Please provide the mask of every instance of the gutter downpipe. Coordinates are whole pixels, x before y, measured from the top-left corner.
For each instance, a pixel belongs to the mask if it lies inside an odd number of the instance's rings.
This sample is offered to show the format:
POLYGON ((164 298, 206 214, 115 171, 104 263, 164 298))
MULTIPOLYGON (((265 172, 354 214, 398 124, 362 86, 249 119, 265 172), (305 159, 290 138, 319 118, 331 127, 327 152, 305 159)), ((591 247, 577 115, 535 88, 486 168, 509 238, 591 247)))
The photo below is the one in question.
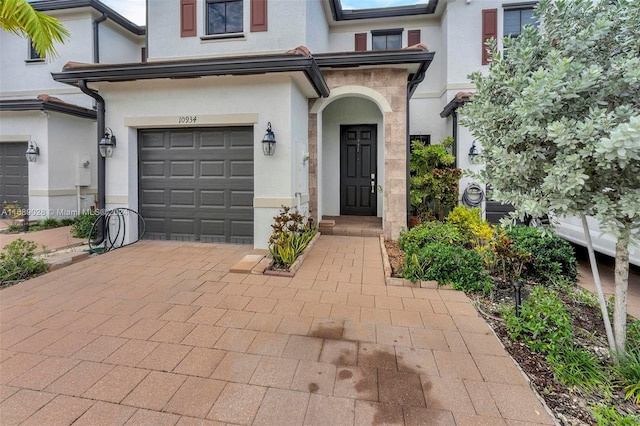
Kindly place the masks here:
POLYGON ((453 140, 452 150, 452 154, 454 157, 454 168, 458 168, 458 117, 457 110, 454 110, 452 114, 453 124, 452 134, 453 140))
MULTIPOLYGON (((97 142, 99 143, 105 132, 105 101, 98 93, 98 92, 88 88, 85 80, 79 80, 78 85, 82 92, 95 99, 97 111, 97 142)), ((106 201, 106 193, 105 189, 106 175, 105 158, 101 156, 97 145, 95 146, 98 151, 98 213, 105 213, 106 201)), ((105 225, 103 220, 98 223, 98 236, 96 240, 91 243, 97 246, 105 240, 105 225)))
POLYGON ((100 63, 100 57, 99 59, 100 54, 99 49, 99 24, 105 21, 108 17, 107 13, 103 13, 102 16, 93 20, 93 57, 94 63, 100 63))

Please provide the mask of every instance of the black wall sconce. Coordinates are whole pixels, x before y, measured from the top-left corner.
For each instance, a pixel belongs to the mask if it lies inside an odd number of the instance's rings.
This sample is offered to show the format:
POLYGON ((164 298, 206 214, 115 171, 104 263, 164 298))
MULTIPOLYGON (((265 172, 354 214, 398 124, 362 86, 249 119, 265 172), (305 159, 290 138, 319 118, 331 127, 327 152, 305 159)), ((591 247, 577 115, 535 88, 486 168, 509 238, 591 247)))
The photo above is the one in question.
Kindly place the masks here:
POLYGON ((478 148, 477 148, 475 140, 474 140, 468 154, 469 158, 469 162, 472 164, 477 164, 479 161, 479 155, 480 153, 478 148))
POLYGON ((266 133, 263 138, 262 143, 263 152, 265 156, 271 156, 275 153, 276 147, 276 139, 274 134, 272 130, 271 124, 269 121, 266 131, 266 133))
POLYGON ((25 156, 28 162, 36 162, 37 158, 38 157, 40 153, 39 148, 35 141, 31 140, 30 142, 29 140, 29 146, 25 153, 25 156))
POLYGON ((108 157, 112 157, 114 148, 116 147, 116 138, 113 134, 112 130, 110 128, 106 128, 105 133, 103 137, 99 143, 99 149, 100 155, 104 158, 108 157))

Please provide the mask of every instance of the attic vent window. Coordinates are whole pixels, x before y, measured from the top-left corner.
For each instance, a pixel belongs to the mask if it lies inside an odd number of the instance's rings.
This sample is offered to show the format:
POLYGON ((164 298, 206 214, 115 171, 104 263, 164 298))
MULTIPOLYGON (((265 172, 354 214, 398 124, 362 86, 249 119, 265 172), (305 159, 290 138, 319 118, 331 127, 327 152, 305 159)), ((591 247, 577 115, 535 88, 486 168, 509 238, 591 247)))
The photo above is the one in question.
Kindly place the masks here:
POLYGON ((206 0, 207 22, 207 34, 210 35, 222 34, 239 33, 243 32, 243 0, 206 0))
POLYGON ((402 48, 402 35, 403 29, 390 29, 386 30, 371 30, 372 38, 372 50, 397 50, 402 48))

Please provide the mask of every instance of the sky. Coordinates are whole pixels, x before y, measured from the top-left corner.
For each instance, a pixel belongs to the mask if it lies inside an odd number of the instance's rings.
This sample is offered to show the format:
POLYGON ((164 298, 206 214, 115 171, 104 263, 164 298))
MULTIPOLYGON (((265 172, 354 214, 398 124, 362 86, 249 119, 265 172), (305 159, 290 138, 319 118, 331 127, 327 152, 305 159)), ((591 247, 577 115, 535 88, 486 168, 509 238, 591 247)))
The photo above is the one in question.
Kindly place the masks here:
MULTIPOLYGON (((145 25, 146 16, 145 15, 145 0, 102 0, 102 2, 133 22, 139 25, 145 25)), ((421 3, 427 3, 429 0, 342 0, 343 9, 356 9, 400 6, 421 3)), ((178 1, 176 0, 149 0, 152 1, 178 1)))

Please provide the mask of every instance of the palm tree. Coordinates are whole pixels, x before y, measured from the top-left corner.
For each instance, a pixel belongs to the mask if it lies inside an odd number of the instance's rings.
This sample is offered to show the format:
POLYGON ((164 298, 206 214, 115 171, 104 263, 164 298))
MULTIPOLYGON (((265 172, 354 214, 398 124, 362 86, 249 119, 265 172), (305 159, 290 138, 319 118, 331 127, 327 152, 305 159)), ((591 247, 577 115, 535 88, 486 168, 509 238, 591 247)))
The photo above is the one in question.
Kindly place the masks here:
POLYGON ((64 43, 65 38, 69 36, 69 31, 56 19, 43 13, 37 11, 25 0, 0 0, 0 25, 3 30, 28 37, 31 39, 33 47, 41 57, 58 55, 57 54, 54 44, 56 42, 64 43))

